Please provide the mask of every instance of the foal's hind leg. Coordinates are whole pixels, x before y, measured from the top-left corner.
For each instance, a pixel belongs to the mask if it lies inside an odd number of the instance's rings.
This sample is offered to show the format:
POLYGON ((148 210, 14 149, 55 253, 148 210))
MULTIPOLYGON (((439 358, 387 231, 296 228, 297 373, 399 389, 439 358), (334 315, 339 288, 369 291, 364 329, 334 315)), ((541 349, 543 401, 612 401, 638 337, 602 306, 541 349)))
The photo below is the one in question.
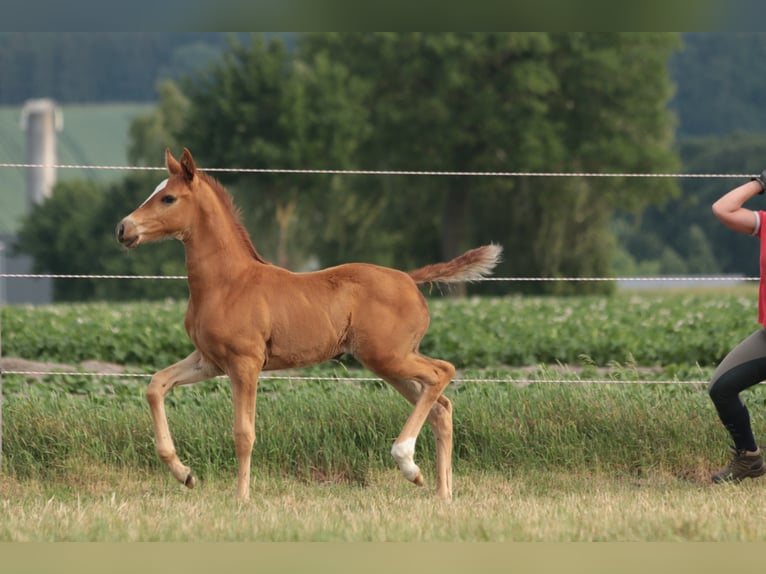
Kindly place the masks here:
POLYGON ((405 477, 417 485, 422 485, 423 479, 419 468, 414 462, 415 442, 427 418, 434 432, 437 443, 437 495, 442 499, 451 499, 451 475, 452 429, 451 402, 440 394, 453 377, 455 370, 451 364, 445 361, 432 359, 413 352, 402 360, 376 361, 363 361, 370 369, 388 381, 401 393, 414 404, 414 408, 392 448, 392 454, 405 477))
MULTIPOLYGON (((427 420, 433 432, 436 446, 437 488, 437 497, 450 500, 452 492, 452 457, 453 439, 452 406, 450 401, 445 395, 440 395, 428 414, 427 420)), ((390 384, 412 404, 416 404, 421 392, 421 385, 414 381, 404 381, 388 380, 390 384)))
POLYGON ((189 467, 182 464, 176 453, 167 421, 164 403, 165 398, 172 388, 179 385, 186 385, 208 379, 222 373, 219 369, 206 361, 198 351, 195 351, 185 359, 155 374, 147 388, 146 393, 147 400, 150 406, 154 429, 156 448, 159 457, 166 463, 174 477, 180 482, 189 488, 193 488, 195 479, 189 467))

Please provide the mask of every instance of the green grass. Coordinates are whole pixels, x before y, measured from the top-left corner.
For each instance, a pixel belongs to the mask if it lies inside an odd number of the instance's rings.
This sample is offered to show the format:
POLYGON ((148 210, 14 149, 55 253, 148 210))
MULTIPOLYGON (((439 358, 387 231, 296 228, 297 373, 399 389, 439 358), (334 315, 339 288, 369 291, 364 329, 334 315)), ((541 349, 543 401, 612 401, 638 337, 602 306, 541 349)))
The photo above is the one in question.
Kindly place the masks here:
MULTIPOLYGON (((559 470, 578 474, 600 468, 617 476, 640 477, 656 471, 685 479, 706 481, 709 471, 725 459, 726 437, 703 387, 580 385, 479 383, 447 389, 455 408, 455 469, 457 473, 559 470)), ((259 394, 253 467, 256 471, 310 482, 321 481, 366 485, 368 473, 394 467, 388 452, 411 409, 391 388, 326 382, 307 383, 259 394)), ((155 456, 150 416, 143 397, 143 386, 136 385, 133 396, 88 398, 40 391, 7 396, 4 405, 4 471, 18 477, 55 480, 64 472, 96 462, 118 468, 166 471, 155 456)), ((231 476, 236 468, 231 431, 232 421, 230 392, 223 385, 217 393, 191 388, 174 390, 168 401, 168 418, 180 456, 201 477, 231 476)), ((757 435, 763 435, 766 389, 758 387, 747 394, 757 435)), ((422 432, 416 455, 427 474, 433 475, 434 447, 429 429, 422 432)))
MULTIPOLYGON (((410 408, 390 390, 356 385, 309 383, 260 396, 256 445, 254 450, 252 502, 241 507, 234 502, 235 464, 231 434, 231 408, 229 394, 178 389, 170 396, 189 395, 169 402, 169 420, 181 458, 203 479, 199 488, 189 492, 175 481, 154 454, 149 415, 138 390, 133 398, 82 398, 66 394, 10 395, 5 404, 5 455, 0 485, 0 540, 213 541, 407 541, 766 540, 766 529, 758 513, 742 513, 742 500, 762 497, 765 484, 758 480, 734 487, 713 488, 708 474, 725 460, 725 439, 704 390, 692 387, 558 386, 539 384, 524 387, 467 385, 450 391, 455 407, 455 501, 446 506, 433 498, 433 448, 429 430, 423 431, 416 454, 428 481, 424 490, 405 482, 387 453, 410 408)), ((748 396, 749 404, 763 406, 765 390, 755 389, 748 396)), ((763 408, 755 408, 753 421, 760 435, 764 432, 763 408)))
MULTIPOLYGON (((59 163, 77 165, 127 165, 128 130, 130 123, 135 116, 151 108, 146 104, 82 104, 62 106, 63 128, 57 135, 57 154, 59 163)), ((11 233, 15 231, 26 208, 25 170, 20 168, 0 168, 0 224, 0 233, 11 233)), ((21 107, 6 107, 0 107, 0 163, 26 163, 24 134, 20 126, 21 107)), ((63 169, 57 172, 57 180, 78 179, 108 181, 121 177, 123 172, 106 170, 63 169)))
MULTIPOLYGON (((714 488, 709 475, 725 464, 728 439, 703 385, 617 384, 624 381, 707 380, 719 355, 754 329, 755 296, 751 288, 713 294, 697 292, 619 294, 611 298, 495 298, 432 302, 434 320, 424 347, 461 365, 460 377, 497 377, 507 382, 455 382, 445 390, 455 406, 454 501, 446 506, 433 497, 435 448, 427 426, 417 444, 416 459, 424 471, 427 487, 419 490, 402 478, 388 452, 411 407, 384 383, 271 378, 260 381, 251 503, 234 503, 236 464, 233 447, 231 394, 225 378, 174 390, 167 400, 170 427, 180 456, 202 481, 192 492, 177 483, 156 456, 143 379, 50 376, 40 379, 3 375, 3 465, 0 474, 0 540, 201 541, 766 541, 766 530, 758 512, 743 512, 744 502, 762 498, 766 480, 714 488), (517 366, 507 364, 513 356, 555 359, 539 365, 519 357, 517 366), (577 384, 583 378, 612 379, 614 384, 577 384), (521 378, 541 381, 522 385, 509 380, 521 378)), ((172 362, 187 343, 181 324, 183 303, 167 302, 155 304, 57 306, 3 309, 3 352, 35 359, 57 360, 118 357, 142 372, 172 362)), ((766 435, 766 387, 756 387, 745 393, 757 438, 766 435)), ((286 375, 365 376, 350 364, 332 363, 286 375)))

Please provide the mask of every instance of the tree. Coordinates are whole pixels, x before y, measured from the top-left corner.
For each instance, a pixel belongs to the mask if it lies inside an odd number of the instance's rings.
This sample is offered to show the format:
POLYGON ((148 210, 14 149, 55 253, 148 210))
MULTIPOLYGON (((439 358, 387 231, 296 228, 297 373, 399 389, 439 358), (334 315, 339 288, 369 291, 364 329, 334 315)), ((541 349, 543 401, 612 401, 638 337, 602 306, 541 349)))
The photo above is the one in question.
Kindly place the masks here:
POLYGON ((225 37, 222 33, 72 32, 1 32, 0 41, 0 103, 17 105, 30 98, 45 96, 53 98, 60 103, 153 101, 156 96, 155 89, 159 78, 176 78, 202 61, 209 62, 226 46, 225 37), (189 56, 193 53, 195 59, 192 64, 189 56))
MULTIPOLYGON (((179 242, 162 242, 137 251, 126 252, 119 247, 114 237, 114 229, 117 222, 139 205, 157 183, 157 174, 135 174, 105 189, 101 183, 75 181, 56 184, 53 195, 27 215, 21 225, 15 251, 34 257, 34 273, 75 274, 185 275, 183 248, 179 242)), ((98 299, 155 299, 169 297, 185 297, 188 293, 185 281, 169 280, 114 281, 107 279, 79 279, 75 280, 53 280, 53 294, 55 301, 68 301, 98 299)))
MULTIPOLYGON (((234 39, 220 63, 181 85, 190 106, 172 139, 192 149, 201 167, 339 168, 547 172, 662 172, 678 169, 678 158, 672 147, 673 118, 666 105, 671 93, 667 64, 679 38, 672 34, 599 33, 489 33, 481 34, 314 34, 303 37, 296 53, 288 52, 280 41, 253 36, 248 46, 234 39)), ((406 268, 450 256, 479 243, 494 241, 506 246, 506 260, 498 273, 531 276, 604 275, 610 273, 616 241, 610 224, 616 209, 635 214, 678 193, 677 183, 669 179, 526 177, 502 178, 355 177, 224 173, 220 177, 233 191, 260 250, 280 263, 300 268, 315 254, 324 266, 356 258, 406 268)), ((605 286, 580 282, 573 285, 523 285, 536 290, 588 290, 605 286)))
POLYGON ((724 32, 684 33, 684 49, 674 56, 671 63, 672 76, 678 88, 671 104, 680 117, 679 134, 681 138, 731 134, 735 132, 758 132, 766 129, 766 110, 763 105, 763 93, 766 88, 766 82, 761 74, 757 73, 766 57, 766 40, 762 33, 724 32))
POLYGON ((129 136, 128 159, 132 164, 143 165, 156 165, 163 160, 165 149, 169 147, 178 147, 175 136, 183 127, 189 107, 189 101, 175 83, 169 79, 159 85, 159 102, 155 109, 134 119, 129 128, 129 136))
MULTIPOLYGON (((664 245, 673 249, 685 260, 689 262, 689 272, 700 273, 718 272, 758 276, 758 244, 752 238, 732 232, 724 226, 712 215, 711 204, 736 184, 736 180, 717 178, 687 178, 682 180, 682 195, 662 205, 652 206, 639 216, 621 216, 620 240, 637 261, 648 261, 659 257, 658 249, 651 245, 664 245)), ((757 174, 766 166, 766 138, 765 134, 740 132, 727 135, 683 139, 679 151, 687 172, 697 174, 757 174)), ((757 198, 751 206, 755 209, 760 209, 757 198)), ((680 270, 665 270, 669 273, 676 273, 680 270)))
POLYGON ((720 269, 714 255, 713 248, 701 226, 697 224, 691 224, 688 229, 686 235, 686 240, 685 251, 688 255, 686 262, 687 269, 690 273, 705 274, 714 274, 719 273, 720 269))
MULTIPOLYGON (((176 139, 192 150, 200 166, 292 168, 348 168, 359 144, 366 135, 366 112, 358 95, 362 85, 341 67, 321 55, 305 60, 297 59, 287 52, 279 37, 268 41, 254 35, 247 46, 234 38, 222 61, 208 72, 182 84, 191 106, 184 125, 178 129, 176 139)), ((328 229, 335 229, 331 240, 344 245, 344 225, 327 219, 332 210, 341 210, 352 221, 363 223, 368 213, 377 211, 374 205, 365 208, 346 194, 347 182, 339 177, 307 176, 221 174, 220 179, 229 186, 242 210, 246 223, 253 230, 259 250, 286 266, 300 267, 306 264, 307 255, 315 254, 318 240, 328 240, 328 229)))
MULTIPOLYGON (((302 47, 307 53, 325 53, 368 83, 366 103, 375 137, 360 149, 359 162, 367 167, 406 169, 478 171, 663 171, 679 165, 671 146, 673 119, 665 106, 672 92, 666 64, 679 39, 673 34, 563 33, 492 33, 488 34, 345 34, 308 36, 302 47)), ((394 207, 387 212, 399 227, 402 245, 411 245, 398 262, 414 252, 421 260, 427 258, 415 247, 421 244, 432 251, 438 244, 445 259, 478 242, 494 240, 506 246, 506 260, 499 272, 529 276, 602 275, 609 272, 615 242, 608 224, 617 206, 637 211, 678 192, 673 181, 598 180, 566 178, 462 179, 408 179, 408 192, 392 195, 385 181, 376 182, 376 192, 388 194, 394 207)), ((547 283, 533 288, 560 288, 547 283)), ((594 287, 580 283, 576 289, 594 287)))
MULTIPOLYGON (((34 260, 33 271, 37 273, 55 273, 66 274, 82 272, 85 267, 92 265, 92 252, 89 248, 93 239, 94 215, 101 205, 102 194, 96 183, 87 182, 69 183, 56 184, 53 195, 42 204, 34 207, 26 216, 21 224, 14 250, 32 256, 34 260)), ((95 291, 95 284, 90 281, 69 281, 53 280, 53 296, 55 300, 64 301, 91 297, 95 291)))
MULTIPOLYGON (((334 61, 341 62, 369 85, 365 107, 369 109, 375 135, 363 147, 357 161, 366 168, 459 171, 490 170, 515 166, 519 155, 525 155, 529 144, 545 150, 544 134, 531 135, 545 110, 536 104, 540 95, 551 89, 555 81, 541 65, 550 46, 545 35, 371 34, 309 35, 302 46, 305 53, 325 53, 334 61), (504 73, 505 57, 514 58, 519 62, 512 75, 504 73), (509 148, 521 149, 521 153, 506 154, 509 148)), ((384 229, 397 228, 402 230, 397 264, 414 265, 435 257, 450 258, 470 245, 473 240, 466 235, 471 196, 482 188, 496 185, 488 180, 452 178, 408 178, 403 180, 379 180, 370 182, 375 193, 389 195, 393 204, 381 224, 384 229)))

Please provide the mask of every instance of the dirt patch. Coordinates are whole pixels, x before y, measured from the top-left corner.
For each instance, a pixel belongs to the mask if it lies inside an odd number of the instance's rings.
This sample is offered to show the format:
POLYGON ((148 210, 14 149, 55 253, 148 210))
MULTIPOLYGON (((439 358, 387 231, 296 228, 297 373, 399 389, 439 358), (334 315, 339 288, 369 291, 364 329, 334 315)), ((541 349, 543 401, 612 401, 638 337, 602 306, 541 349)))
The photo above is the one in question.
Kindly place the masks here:
POLYGON ((76 365, 66 364, 51 362, 34 361, 20 358, 10 357, 0 357, 0 372, 5 373, 28 373, 30 377, 40 378, 45 374, 53 372, 92 372, 108 374, 116 374, 123 373, 127 370, 125 366, 101 361, 86 361, 76 365))

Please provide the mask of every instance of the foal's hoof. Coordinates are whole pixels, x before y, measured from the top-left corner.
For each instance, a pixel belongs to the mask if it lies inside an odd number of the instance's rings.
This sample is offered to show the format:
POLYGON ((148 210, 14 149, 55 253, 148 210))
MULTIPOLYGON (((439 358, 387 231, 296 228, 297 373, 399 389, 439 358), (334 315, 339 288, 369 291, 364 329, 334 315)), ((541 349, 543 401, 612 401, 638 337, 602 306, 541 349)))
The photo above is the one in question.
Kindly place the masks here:
POLYGON ((184 484, 187 488, 192 489, 193 489, 196 483, 196 479, 192 473, 190 472, 187 476, 184 482, 184 484))

